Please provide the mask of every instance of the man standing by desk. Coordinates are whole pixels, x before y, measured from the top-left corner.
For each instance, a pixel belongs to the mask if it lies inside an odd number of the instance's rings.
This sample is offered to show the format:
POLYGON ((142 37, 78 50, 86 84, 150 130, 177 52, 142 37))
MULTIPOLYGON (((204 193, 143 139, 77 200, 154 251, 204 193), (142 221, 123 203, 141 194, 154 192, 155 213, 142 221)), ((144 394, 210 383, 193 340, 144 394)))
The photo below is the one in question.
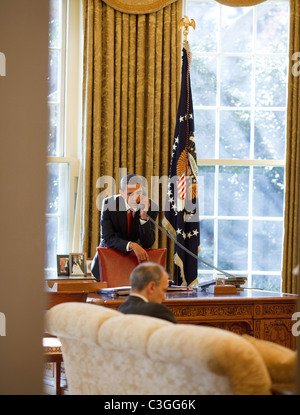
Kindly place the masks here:
POLYGON ((125 314, 137 314, 146 315, 162 319, 164 319, 173 323, 177 323, 175 316, 170 309, 161 303, 165 299, 165 295, 168 288, 168 276, 163 267, 154 263, 149 262, 138 265, 133 271, 130 276, 131 293, 118 309, 121 312, 125 314))
MULTIPOLYGON (((155 241, 155 225, 146 217, 147 213, 154 221, 158 214, 158 206, 144 194, 141 178, 134 174, 130 174, 121 179, 120 186, 120 195, 111 196, 103 201, 102 211, 100 223, 101 225, 101 237, 100 246, 105 247, 112 248, 125 253, 132 251, 136 256, 139 263, 148 260, 148 255, 145 249, 150 248, 155 241)), ((97 252, 92 263, 91 270, 96 279, 100 280, 98 257, 97 252)))

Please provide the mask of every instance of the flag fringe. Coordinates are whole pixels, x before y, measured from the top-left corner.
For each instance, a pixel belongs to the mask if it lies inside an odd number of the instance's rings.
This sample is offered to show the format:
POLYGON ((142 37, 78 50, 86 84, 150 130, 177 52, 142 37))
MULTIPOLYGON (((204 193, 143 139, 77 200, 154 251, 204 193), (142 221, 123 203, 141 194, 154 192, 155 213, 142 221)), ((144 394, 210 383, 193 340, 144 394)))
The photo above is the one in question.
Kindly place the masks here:
POLYGON ((176 231, 175 230, 171 223, 165 218, 167 217, 164 217, 162 221, 162 223, 165 228, 171 235, 175 240, 177 237, 176 231))

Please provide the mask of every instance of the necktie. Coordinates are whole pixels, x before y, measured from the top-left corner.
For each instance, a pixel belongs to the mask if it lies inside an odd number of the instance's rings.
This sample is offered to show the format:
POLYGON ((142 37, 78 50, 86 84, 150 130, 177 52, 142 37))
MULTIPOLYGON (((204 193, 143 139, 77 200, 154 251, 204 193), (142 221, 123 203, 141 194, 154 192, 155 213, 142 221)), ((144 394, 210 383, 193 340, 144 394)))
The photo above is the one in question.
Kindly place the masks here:
POLYGON ((129 211, 127 215, 127 226, 128 236, 129 236, 133 220, 133 214, 132 210, 129 210, 129 211))

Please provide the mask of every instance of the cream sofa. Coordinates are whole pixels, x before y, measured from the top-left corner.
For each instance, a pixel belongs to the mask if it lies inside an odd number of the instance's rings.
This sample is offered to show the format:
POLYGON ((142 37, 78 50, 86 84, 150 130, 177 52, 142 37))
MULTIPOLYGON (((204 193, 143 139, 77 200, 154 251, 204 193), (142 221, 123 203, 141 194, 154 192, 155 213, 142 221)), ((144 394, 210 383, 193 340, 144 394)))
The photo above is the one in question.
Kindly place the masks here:
POLYGON ((101 306, 81 303, 66 303, 55 306, 46 313, 46 331, 60 338, 62 345, 63 357, 70 394, 132 395, 164 395, 251 394, 270 394, 272 382, 268 369, 262 356, 254 345, 245 338, 231 332, 211 327, 175 324, 151 317, 136 315, 125 315, 118 312, 101 306))

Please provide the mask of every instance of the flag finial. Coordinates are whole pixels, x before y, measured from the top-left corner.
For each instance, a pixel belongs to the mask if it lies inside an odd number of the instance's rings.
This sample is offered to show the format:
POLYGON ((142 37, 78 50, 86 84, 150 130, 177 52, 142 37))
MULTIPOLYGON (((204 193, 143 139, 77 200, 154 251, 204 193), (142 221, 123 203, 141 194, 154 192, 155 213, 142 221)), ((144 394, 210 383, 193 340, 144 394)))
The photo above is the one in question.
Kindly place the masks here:
POLYGON ((191 22, 187 16, 184 16, 184 17, 180 19, 179 24, 179 29, 180 31, 183 26, 184 28, 184 29, 183 33, 185 38, 184 41, 187 42, 187 38, 189 31, 189 26, 193 27, 194 31, 195 29, 195 23, 194 19, 191 19, 191 22))

